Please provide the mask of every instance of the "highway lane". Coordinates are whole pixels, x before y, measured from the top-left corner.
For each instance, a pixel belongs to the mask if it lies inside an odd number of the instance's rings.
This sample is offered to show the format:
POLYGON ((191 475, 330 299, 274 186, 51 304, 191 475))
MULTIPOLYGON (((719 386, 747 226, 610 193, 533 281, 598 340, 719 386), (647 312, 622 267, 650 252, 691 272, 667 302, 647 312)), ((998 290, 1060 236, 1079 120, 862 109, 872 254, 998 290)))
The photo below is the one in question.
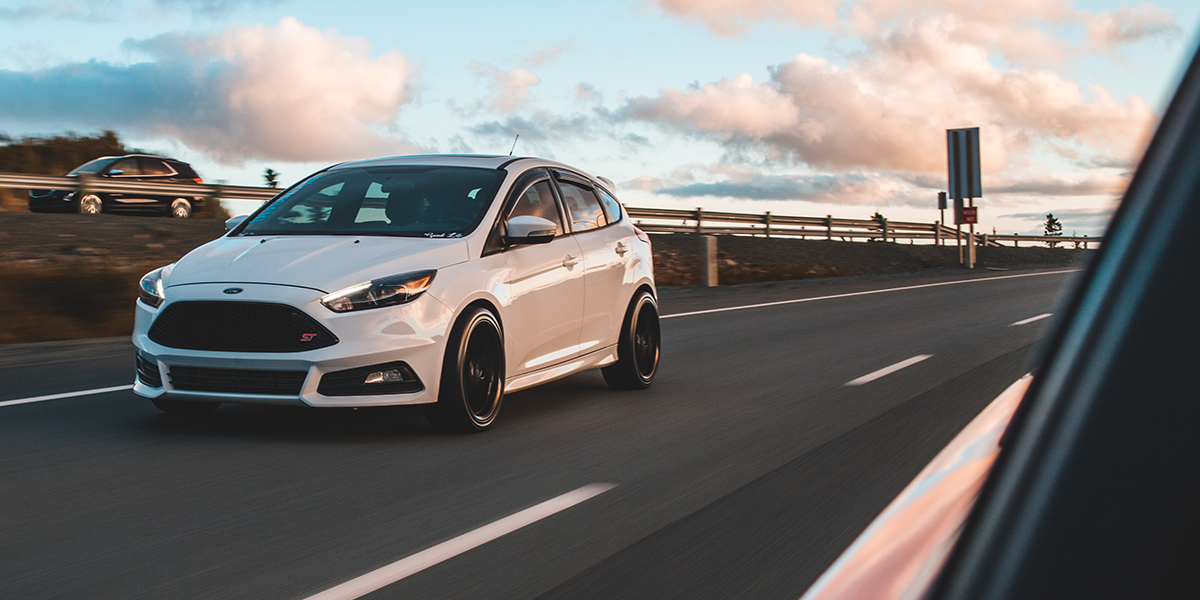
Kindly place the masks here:
MULTIPOLYGON (((594 372, 507 397, 498 429, 476 437, 433 434, 416 411, 224 407, 207 419, 177 419, 162 414, 126 391, 0 408, 0 515, 0 598, 307 597, 590 483, 616 484, 614 488, 401 580, 365 597, 601 598, 624 597, 796 597, 978 409, 1024 372, 1050 319, 1010 325, 1051 311, 1068 273, 932 287, 666 319, 661 377, 647 393, 611 393, 594 372), (929 358, 862 385, 847 387, 846 382, 926 353, 929 358)), ((16 357, 0 352, 0 400, 129 383, 131 368, 119 345, 99 345, 16 357), (36 365, 41 355, 56 357, 52 364, 36 365)), ((662 290, 662 309, 666 314, 964 279, 960 272, 928 275, 794 282, 733 288, 662 290)))

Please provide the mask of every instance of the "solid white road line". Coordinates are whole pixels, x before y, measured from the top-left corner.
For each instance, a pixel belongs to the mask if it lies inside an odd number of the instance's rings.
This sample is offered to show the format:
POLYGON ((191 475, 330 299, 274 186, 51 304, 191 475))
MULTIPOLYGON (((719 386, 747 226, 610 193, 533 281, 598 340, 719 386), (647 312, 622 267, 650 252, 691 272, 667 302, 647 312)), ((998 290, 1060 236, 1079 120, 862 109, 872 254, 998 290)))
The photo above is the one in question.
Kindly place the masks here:
POLYGON ((895 364, 868 374, 846 383, 845 386, 859 386, 870 382, 895 372, 923 361, 934 356, 929 354, 918 355, 895 364))
POLYGON ((1008 326, 1020 326, 1035 322, 1052 316, 1053 313, 1046 313, 1015 322, 1008 326))
POLYGON ((1062 274, 1080 271, 1081 268, 1055 271, 969 279, 899 287, 814 297, 771 302, 670 314, 661 316, 660 319, 665 319, 696 315, 750 309, 823 300, 875 294, 917 289, 971 283, 983 282, 1007 279, 1062 274))
POLYGON ((0 407, 10 406, 24 404, 68 398, 89 395, 129 390, 133 388, 133 384, 127 385, 110 387, 48 395, 19 399, 0 401, 0 407))
POLYGON ((585 486, 546 501, 422 551, 310 597, 305 600, 354 600, 479 546, 571 507, 614 488, 616 484, 598 483, 585 486))

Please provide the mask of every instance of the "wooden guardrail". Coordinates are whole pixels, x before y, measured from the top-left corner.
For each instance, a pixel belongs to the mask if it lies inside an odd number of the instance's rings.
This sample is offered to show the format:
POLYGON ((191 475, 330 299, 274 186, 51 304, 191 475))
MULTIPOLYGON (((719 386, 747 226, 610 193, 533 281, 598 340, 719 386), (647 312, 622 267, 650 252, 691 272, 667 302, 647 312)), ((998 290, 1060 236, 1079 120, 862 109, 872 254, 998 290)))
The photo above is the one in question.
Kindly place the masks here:
MULTIPOLYGON (((650 233, 693 233, 723 235, 741 235, 851 241, 862 240, 892 241, 903 240, 928 240, 941 246, 956 241, 956 229, 940 224, 881 220, 776 215, 769 212, 759 214, 712 211, 626 207, 627 211, 641 229, 650 233)), ((93 176, 71 177, 0 173, 0 188, 47 189, 120 193, 163 193, 226 199, 268 200, 281 193, 283 189, 215 184, 131 182, 93 176)), ((1000 246, 1002 242, 1037 244, 1051 243, 1068 244, 1080 243, 1085 248, 1102 241, 1102 237, 996 235, 976 233, 976 244, 988 246, 1000 246)), ((961 237, 964 241, 970 236, 963 230, 961 237)))

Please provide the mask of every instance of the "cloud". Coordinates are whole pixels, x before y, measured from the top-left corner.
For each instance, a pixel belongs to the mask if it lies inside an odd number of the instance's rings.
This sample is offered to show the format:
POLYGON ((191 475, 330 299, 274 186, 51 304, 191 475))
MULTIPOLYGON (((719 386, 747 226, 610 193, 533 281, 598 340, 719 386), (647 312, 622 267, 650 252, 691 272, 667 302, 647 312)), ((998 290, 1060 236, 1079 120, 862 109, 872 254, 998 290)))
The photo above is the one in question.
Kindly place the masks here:
POLYGON ((602 101, 602 93, 590 83, 581 82, 576 84, 574 91, 577 99, 586 102, 598 102, 602 101))
POLYGON ((506 114, 513 114, 527 102, 531 88, 542 83, 538 76, 524 68, 518 68, 506 71, 500 69, 490 64, 472 60, 467 67, 488 81, 488 89, 490 98, 487 103, 490 108, 498 112, 506 114))
POLYGON ((980 125, 984 172, 1007 168, 1013 153, 1026 155, 1038 149, 1051 152, 1064 145, 1076 152, 1127 156, 1137 151, 1156 118, 1150 105, 1137 95, 1119 101, 1100 86, 1083 86, 1062 76, 1057 70, 997 66, 986 48, 959 35, 961 23, 951 15, 918 19, 863 40, 865 48, 858 61, 841 67, 806 53, 771 68, 769 81, 756 81, 747 74, 685 89, 661 89, 657 95, 632 97, 617 112, 618 118, 654 123, 662 127, 765 153, 768 159, 842 171, 864 169, 930 173, 945 171, 945 128, 980 125))
POLYGON ((273 26, 236 26, 208 37, 171 34, 125 43, 127 49, 147 55, 152 60, 124 66, 100 61, 64 64, 34 71, 0 71, 0 117, 17 121, 116 129, 171 138, 229 165, 252 159, 296 161, 327 161, 415 150, 411 144, 378 131, 393 125, 402 106, 411 100, 413 67, 399 50, 372 57, 367 41, 309 27, 290 17, 273 26))
POLYGON ((1175 22, 1175 15, 1143 1, 1135 10, 1122 6, 1115 11, 1082 16, 1086 26, 1088 41, 1095 48, 1113 47, 1136 42, 1147 38, 1179 35, 1183 31, 1175 22))
POLYGON ((69 20, 91 22, 112 22, 115 14, 120 14, 119 3, 112 0, 50 0, 48 1, 36 1, 16 2, 6 7, 0 6, 0 20, 9 22, 42 19, 69 20))
POLYGON ((569 42, 565 42, 554 46, 548 46, 520 58, 520 62, 530 68, 537 68, 556 59, 570 49, 572 44, 569 42))

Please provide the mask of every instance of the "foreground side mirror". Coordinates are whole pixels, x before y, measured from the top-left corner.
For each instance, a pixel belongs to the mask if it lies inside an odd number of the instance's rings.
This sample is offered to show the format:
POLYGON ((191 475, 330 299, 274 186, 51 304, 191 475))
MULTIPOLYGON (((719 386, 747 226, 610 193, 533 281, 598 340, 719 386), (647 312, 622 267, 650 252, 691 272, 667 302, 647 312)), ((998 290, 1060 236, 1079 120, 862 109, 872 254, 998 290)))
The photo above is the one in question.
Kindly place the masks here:
POLYGON ((245 221, 248 215, 241 215, 239 216, 231 217, 225 221, 225 228, 226 232, 232 231, 234 229, 238 227, 241 223, 245 221))
POLYGON ((117 176, 121 175, 125 172, 124 171, 120 169, 114 169, 109 171, 105 174, 108 176, 117 176))
POLYGON ((520 244, 538 244, 551 242, 555 237, 557 228, 554 223, 541 217, 527 215, 514 217, 507 221, 507 231, 506 242, 513 245, 520 244))

